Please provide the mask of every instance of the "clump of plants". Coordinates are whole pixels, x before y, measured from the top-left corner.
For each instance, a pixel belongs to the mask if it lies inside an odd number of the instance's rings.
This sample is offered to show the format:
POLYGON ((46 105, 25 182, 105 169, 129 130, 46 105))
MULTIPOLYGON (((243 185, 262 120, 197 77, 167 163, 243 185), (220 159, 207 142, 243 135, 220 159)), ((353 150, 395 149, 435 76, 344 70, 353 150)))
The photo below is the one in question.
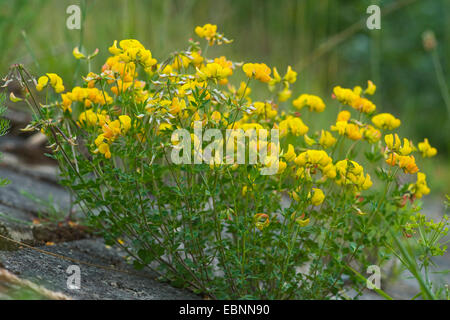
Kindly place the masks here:
MULTIPOLYGON (((160 62, 138 40, 130 39, 115 42, 109 49, 111 55, 100 70, 85 74, 80 85, 67 92, 58 74, 48 73, 34 80, 21 65, 13 67, 10 73, 21 80, 27 92, 25 99, 34 112, 34 119, 27 130, 40 130, 48 136, 53 153, 61 168, 61 183, 71 189, 89 221, 103 236, 108 244, 117 244, 130 254, 136 268, 148 267, 170 282, 213 298, 308 299, 344 298, 344 287, 354 286, 358 291, 365 285, 352 270, 375 264, 381 265, 389 258, 396 241, 407 241, 412 227, 410 217, 418 211, 417 200, 430 192, 425 175, 419 168, 415 158, 432 157, 438 152, 426 140, 416 144, 394 132, 402 122, 390 113, 379 113, 370 98, 376 91, 376 85, 369 80, 366 87, 334 87, 330 106, 313 93, 291 92, 298 75, 290 66, 283 74, 263 63, 237 63, 223 56, 213 58, 206 53, 209 46, 231 43, 212 24, 196 27, 195 32, 205 43, 190 40, 187 48, 174 53, 160 62), (335 113, 336 121, 324 128, 316 127, 312 115, 326 109, 335 113), (268 86, 264 97, 253 97, 258 82, 268 86), (46 94, 46 105, 38 104, 33 92, 34 88, 46 94), (256 158, 246 151, 239 162, 231 151, 256 149, 256 158), (234 76, 244 81, 233 82, 234 76)), ((74 57, 90 62, 94 55, 88 55, 75 48, 74 57)), ((434 292, 424 292, 423 298, 434 298, 434 292)))

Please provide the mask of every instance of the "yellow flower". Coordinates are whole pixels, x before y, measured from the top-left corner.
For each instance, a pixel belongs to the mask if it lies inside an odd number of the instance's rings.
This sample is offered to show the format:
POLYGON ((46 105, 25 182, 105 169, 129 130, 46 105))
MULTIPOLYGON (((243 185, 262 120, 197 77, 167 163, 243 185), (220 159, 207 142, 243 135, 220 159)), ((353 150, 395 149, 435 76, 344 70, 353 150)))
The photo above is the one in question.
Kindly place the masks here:
POLYGON ((200 38, 204 38, 209 41, 210 46, 211 45, 214 43, 216 34, 217 32, 217 26, 208 23, 203 26, 198 26, 195 28, 195 32, 200 38))
POLYGON ((47 76, 41 76, 38 80, 38 84, 36 86, 37 91, 42 91, 44 87, 46 87, 48 83, 49 79, 47 76))
POLYGON ((328 178, 334 179, 337 176, 336 167, 331 163, 326 166, 322 168, 322 172, 325 177, 328 178))
POLYGON ((338 179, 335 180, 338 185, 348 185, 353 187, 354 191, 365 190, 372 186, 372 182, 369 174, 364 175, 364 171, 363 167, 356 162, 351 160, 341 160, 336 163, 336 170, 339 175, 338 179))
POLYGON ((292 70, 291 66, 288 66, 287 71, 283 79, 292 84, 296 82, 297 78, 297 72, 296 72, 292 70))
POLYGON ((399 148, 399 151, 401 155, 406 156, 410 154, 413 150, 413 149, 409 140, 405 138, 403 140, 403 146, 399 148))
POLYGON ((80 52, 78 47, 76 47, 72 50, 74 51, 72 52, 74 57, 77 59, 85 59, 86 57, 85 55, 80 52))
POLYGON ((127 115, 121 115, 120 114, 119 119, 121 125, 122 133, 126 133, 131 127, 131 118, 127 115))
POLYGON ((437 153, 437 149, 433 147, 431 147, 427 138, 425 138, 423 142, 418 143, 418 148, 424 158, 427 157, 432 157, 436 155, 437 153))
POLYGON ((183 68, 187 68, 189 65, 191 61, 189 58, 184 55, 180 54, 179 54, 175 56, 173 61, 172 66, 174 69, 179 70, 183 68))
POLYGON ((362 91, 362 88, 360 86, 356 86, 353 88, 353 92, 357 95, 360 96, 362 91))
MULTIPOLYGON (((222 66, 222 67, 225 71, 225 73, 227 73, 226 77, 231 76, 233 73, 233 69, 232 71, 233 66, 232 62, 226 59, 226 57, 222 56, 220 58, 216 58, 214 59, 214 63, 216 63, 222 66)), ((226 79, 224 78, 219 81, 220 84, 224 85, 228 83, 228 79, 226 79)))
POLYGON ((220 121, 222 117, 220 113, 221 112, 215 111, 211 114, 211 120, 216 121, 214 122, 218 122, 220 121))
POLYGON ((419 170, 415 162, 415 160, 414 156, 405 156, 399 155, 395 153, 391 153, 386 160, 386 163, 392 166, 398 165, 401 169, 402 168, 405 173, 409 173, 412 174, 418 172, 419 170))
POLYGON ((170 113, 173 115, 177 115, 178 114, 186 108, 186 104, 184 99, 179 100, 176 96, 172 99, 172 103, 170 107, 169 112, 170 113))
POLYGON ((376 106, 370 100, 358 96, 353 99, 350 105, 350 106, 356 110, 366 113, 370 114, 376 110, 376 106))
POLYGON ((289 193, 293 200, 297 201, 298 203, 300 200, 300 195, 299 197, 300 187, 297 188, 293 191, 289 193))
POLYGON ((365 94, 372 95, 374 94, 376 90, 376 86, 372 81, 368 80, 368 85, 365 91, 364 92, 365 94))
POLYGON ((332 160, 325 151, 321 150, 308 150, 302 153, 301 153, 296 157, 295 162, 298 166, 303 167, 314 167, 317 165, 320 169, 327 167, 332 161, 332 160))
POLYGON ((353 102, 353 100, 359 97, 358 93, 357 95, 353 90, 347 88, 343 88, 339 86, 337 86, 333 88, 333 94, 341 103, 349 105, 353 102))
POLYGON ((317 188, 313 188, 313 195, 310 200, 311 200, 312 205, 317 206, 321 204, 324 200, 325 196, 322 190, 317 188))
POLYGON ((280 174, 284 172, 287 166, 287 163, 281 160, 278 163, 278 170, 277 174, 280 174))
POLYGON ((333 131, 337 131, 339 135, 345 135, 346 131, 346 130, 348 123, 347 121, 337 121, 336 124, 331 126, 331 130, 333 131))
POLYGON ((122 51, 122 50, 117 47, 117 41, 116 39, 111 47, 109 47, 109 52, 114 55, 118 55, 123 52, 122 51))
POLYGON ((56 93, 60 93, 65 90, 64 89, 63 82, 61 78, 57 74, 53 73, 47 73, 47 75, 49 78, 51 86, 54 88, 56 93))
POLYGON ((391 152, 393 153, 388 154, 388 156, 386 160, 386 163, 391 166, 395 166, 397 164, 398 160, 398 154, 395 153, 395 152, 391 152))
POLYGON ((278 98, 280 102, 284 102, 288 100, 291 97, 292 93, 293 92, 286 87, 282 91, 278 92, 278 98))
POLYGON ((199 70, 197 72, 197 76, 203 81, 205 81, 209 79, 218 80, 222 80, 226 78, 232 74, 232 69, 227 67, 224 67, 220 64, 213 62, 215 63, 209 63, 205 66, 204 66, 199 70))
MULTIPOLYGON (((117 45, 117 41, 114 41, 113 45, 109 48, 109 52, 115 56, 116 56, 119 62, 124 62, 128 64, 132 62, 137 62, 141 64, 144 68, 147 73, 153 73, 152 67, 157 64, 157 60, 152 57, 151 51, 146 49, 138 40, 134 39, 126 39, 119 42, 120 49, 117 45)), ((121 72, 123 76, 125 72, 121 72)), ((123 65, 122 68, 126 68, 123 65)))
POLYGON ((115 121, 110 121, 106 123, 102 126, 102 130, 105 138, 111 141, 115 140, 115 138, 121 134, 121 124, 120 120, 113 120, 115 121))
POLYGON ((270 74, 271 74, 271 70, 266 64, 262 63, 245 63, 242 68, 244 72, 249 78, 253 78, 262 82, 268 83, 271 79, 270 74))
POLYGON ((98 148, 96 152, 99 152, 104 155, 106 159, 107 159, 111 158, 111 154, 108 142, 108 139, 103 135, 105 134, 99 134, 95 140, 95 144, 98 148))
POLYGON ((53 73, 48 73, 44 76, 41 76, 38 80, 38 85, 37 83, 36 88, 39 92, 40 91, 47 86, 50 81, 50 84, 54 89, 56 93, 61 93, 66 88, 64 88, 62 79, 57 74, 53 73))
POLYGON ((284 137, 285 136, 290 132, 295 136, 299 136, 303 135, 308 132, 309 129, 303 122, 300 118, 291 116, 289 116, 284 120, 279 123, 280 137, 284 137))
POLYGON ((398 135, 396 133, 395 136, 392 134, 387 134, 384 139, 387 147, 391 150, 397 150, 399 149, 401 145, 401 141, 398 135))
POLYGON ((381 132, 377 129, 370 125, 366 125, 365 127, 361 128, 361 131, 363 135, 363 138, 370 143, 375 143, 380 140, 381 136, 381 132))
POLYGON ((80 114, 78 120, 79 124, 91 125, 92 126, 97 124, 98 122, 101 127, 105 122, 105 116, 102 114, 95 113, 91 108, 80 114))
POLYGON ((409 173, 412 174, 418 172, 419 170, 415 162, 415 160, 414 156, 398 156, 398 164, 400 168, 402 168, 405 173, 409 173))
POLYGON ((273 108, 271 104, 266 102, 255 102, 253 103, 254 109, 255 107, 254 113, 265 118, 266 119, 271 119, 277 116, 277 110, 273 108))
POLYGON ((104 155, 106 159, 110 159, 111 158, 111 154, 109 145, 107 143, 103 143, 98 146, 98 148, 99 152, 104 155))
POLYGON ((310 219, 308 218, 304 219, 305 215, 304 213, 299 217, 295 218, 296 214, 295 211, 291 216, 292 219, 295 219, 295 221, 300 227, 304 227, 308 225, 310 221, 310 219))
POLYGON ((362 134, 360 130, 358 125, 351 123, 349 124, 347 124, 346 128, 345 133, 348 138, 352 140, 358 140, 362 138, 362 134))
POLYGON ((343 88, 338 86, 333 89, 333 95, 342 103, 348 105, 357 110, 361 112, 367 113, 371 113, 375 111, 376 107, 371 101, 367 99, 360 96, 361 92, 362 92, 362 88, 358 86, 352 90, 347 88, 343 88))
POLYGON ((351 113, 349 111, 345 110, 342 111, 338 113, 340 114, 338 114, 336 122, 342 121, 347 122, 349 121, 351 117, 351 113))
POLYGON ((398 128, 400 126, 401 122, 400 120, 396 118, 392 115, 388 113, 381 113, 372 117, 372 121, 377 128, 391 130, 398 128))
POLYGON ((240 86, 236 93, 238 97, 244 97, 248 96, 251 92, 251 88, 247 86, 245 82, 241 82, 240 85, 240 86), (245 89, 245 93, 244 91, 245 89))
POLYGON ((281 76, 280 76, 276 67, 273 67, 273 78, 270 80, 269 85, 269 90, 272 91, 275 87, 276 84, 281 82, 281 76))
POLYGON ((158 128, 157 133, 159 135, 161 135, 164 131, 168 130, 172 130, 172 125, 168 123, 161 123, 158 128))
POLYGON ((325 105, 323 101, 320 97, 312 95, 306 94, 301 94, 297 99, 293 101, 293 105, 296 109, 301 110, 304 106, 308 106, 310 111, 320 112, 324 111, 325 107, 325 105))
POLYGON ((76 101, 81 102, 87 107, 91 107, 92 103, 103 105, 112 103, 113 99, 109 96, 107 92, 104 92, 96 88, 87 88, 75 87, 63 97, 63 103, 67 108, 72 101, 76 101))
POLYGON ((417 175, 417 180, 415 184, 410 185, 410 188, 413 193, 416 197, 420 199, 424 195, 430 194, 430 190, 427 184, 426 180, 426 176, 424 173, 418 172, 417 175))
POLYGON ((324 148, 328 148, 334 145, 336 142, 337 141, 329 131, 322 130, 321 132, 321 136, 319 142, 320 145, 324 148))
POLYGON ((204 59, 199 52, 195 51, 191 53, 191 61, 194 66, 197 67, 201 65, 203 63, 204 59))
POLYGON ((317 142, 312 138, 311 138, 306 134, 304 134, 304 138, 305 142, 308 146, 312 146, 316 144, 317 142))
POLYGON ((295 160, 296 156, 294 148, 291 143, 290 145, 289 143, 286 153, 284 155, 284 159, 289 162, 291 162, 295 160))

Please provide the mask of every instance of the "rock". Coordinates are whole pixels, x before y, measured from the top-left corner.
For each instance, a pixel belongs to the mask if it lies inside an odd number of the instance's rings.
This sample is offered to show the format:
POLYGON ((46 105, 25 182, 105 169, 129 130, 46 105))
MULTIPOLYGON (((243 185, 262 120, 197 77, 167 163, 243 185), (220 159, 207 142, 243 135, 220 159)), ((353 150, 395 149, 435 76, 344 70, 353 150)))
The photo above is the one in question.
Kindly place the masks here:
POLYGON ((0 204, 12 208, 25 212, 37 217, 40 212, 48 211, 50 206, 57 208, 68 215, 68 209, 70 206, 70 198, 69 193, 59 186, 51 182, 36 178, 20 172, 11 170, 0 166, 0 177, 9 179, 11 183, 1 189, 0 196, 0 204), (23 194, 24 191, 33 197, 40 200, 39 204, 23 194))
POLYGON ((124 254, 115 248, 107 248, 101 239, 86 239, 72 242, 63 243, 52 246, 39 247, 38 249, 43 250, 77 260, 77 262, 65 260, 55 256, 27 248, 16 251, 0 251, 0 260, 6 269, 14 273, 20 273, 21 278, 31 281, 51 291, 59 291, 74 299, 137 299, 141 300, 152 299, 200 299, 199 297, 185 290, 174 288, 167 284, 156 281, 155 275, 148 271, 137 271, 124 260, 124 254), (72 290, 67 288, 67 282, 69 275, 66 269, 72 265, 78 265, 80 269, 80 290, 72 290))

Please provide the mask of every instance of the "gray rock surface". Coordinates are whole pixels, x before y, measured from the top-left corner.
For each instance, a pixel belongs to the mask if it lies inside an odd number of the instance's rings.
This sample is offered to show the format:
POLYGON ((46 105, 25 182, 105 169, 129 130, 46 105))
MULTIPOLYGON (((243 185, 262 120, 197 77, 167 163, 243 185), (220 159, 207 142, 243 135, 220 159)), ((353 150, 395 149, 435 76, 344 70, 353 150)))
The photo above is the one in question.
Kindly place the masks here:
MULTIPOLYGON (((117 249, 105 246, 102 240, 91 238, 89 234, 67 226, 47 225, 33 225, 32 220, 38 218, 39 213, 45 215, 48 208, 44 205, 40 205, 22 194, 25 191, 42 200, 46 201, 51 194, 53 200, 62 211, 63 217, 67 216, 70 205, 70 197, 66 191, 53 182, 52 170, 32 167, 12 167, 4 162, 0 167, 0 177, 7 178, 11 181, 10 185, 0 189, 0 235, 7 237, 55 254, 77 260, 77 262, 70 261, 25 247, 0 237, 0 266, 25 280, 29 280, 49 290, 61 292, 74 299, 199 299, 199 297, 185 290, 174 288, 167 284, 159 282, 151 272, 137 271, 125 260, 125 255, 117 249), (79 265, 81 273, 81 289, 72 291, 66 287, 69 275, 66 271, 70 265, 79 265), (53 242, 57 245, 41 246, 47 242, 53 242), (31 170, 34 174, 30 175, 31 170)), ((18 284, 5 283, 4 279, 0 283, 0 299, 7 298, 4 292, 16 287, 18 284)))
POLYGON ((72 258, 81 262, 69 261, 27 248, 15 251, 0 251, 0 259, 4 268, 19 276, 20 278, 29 280, 50 290, 61 292, 75 299, 118 299, 123 300, 137 299, 141 300, 154 299, 199 299, 199 297, 185 290, 178 289, 157 281, 151 272, 141 271, 136 271, 127 263, 123 254, 115 248, 106 247, 101 239, 87 239, 69 242, 38 248, 57 254, 72 258), (78 265, 80 269, 81 281, 79 290, 72 290, 67 288, 67 282, 69 275, 66 269, 71 265, 78 265), (94 264, 95 266, 86 264, 94 264))

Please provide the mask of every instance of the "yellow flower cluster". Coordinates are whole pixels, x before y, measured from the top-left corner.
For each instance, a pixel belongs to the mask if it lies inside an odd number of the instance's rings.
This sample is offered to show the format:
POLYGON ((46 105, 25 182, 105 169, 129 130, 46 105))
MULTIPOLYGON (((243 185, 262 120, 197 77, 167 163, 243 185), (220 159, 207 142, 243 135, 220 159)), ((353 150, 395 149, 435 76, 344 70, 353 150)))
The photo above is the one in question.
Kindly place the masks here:
MULTIPOLYGON (((202 66, 197 72, 198 79, 202 81, 213 80, 222 84, 227 84, 226 78, 232 75, 232 70, 230 66, 224 62, 220 63, 214 62, 213 63, 209 63, 205 66, 202 66)), ((223 61, 222 59, 217 62, 223 61)))
POLYGON ((410 155, 413 151, 417 150, 415 148, 409 140, 405 138, 403 140, 403 145, 401 144, 401 140, 397 134, 389 134, 385 136, 385 142, 388 150, 386 152, 387 157, 386 161, 389 165, 394 166, 398 165, 405 173, 409 173, 411 174, 415 173, 419 170, 416 164, 414 156, 410 155))
POLYGON ((270 76, 271 72, 271 70, 266 64, 262 63, 245 63, 242 68, 245 73, 247 77, 255 79, 260 81, 266 83, 270 82, 271 78, 270 76))
POLYGON ((195 32, 200 38, 204 38, 209 41, 211 45, 214 43, 214 39, 216 35, 217 30, 217 26, 215 25, 210 24, 206 24, 203 26, 198 26, 195 28, 195 32))
POLYGON ((273 67, 273 78, 269 81, 268 86, 269 84, 269 90, 271 91, 275 90, 277 84, 282 84, 282 89, 278 93, 278 99, 280 102, 284 102, 288 100, 292 95, 292 91, 289 89, 291 84, 295 83, 297 79, 297 72, 293 71, 291 66, 288 66, 286 73, 282 79, 276 67, 273 67))
POLYGON ((377 129, 370 125, 365 125, 365 126, 361 128, 361 131, 363 138, 364 139, 370 143, 375 143, 380 140, 382 135, 381 134, 380 130, 377 129))
POLYGON ((331 130, 333 131, 337 131, 339 135, 342 135, 347 137, 352 140, 359 140, 362 138, 363 134, 358 124, 347 122, 349 121, 337 121, 336 124, 331 126, 331 130))
POLYGON ((337 140, 333 136, 329 131, 323 130, 322 129, 320 138, 319 143, 324 149, 334 146, 337 140))
POLYGON ((93 152, 95 153, 99 152, 104 155, 106 159, 111 158, 110 144, 116 140, 120 135, 124 135, 131 127, 131 118, 127 115, 120 115, 118 120, 111 121, 107 118, 105 123, 101 127, 103 133, 99 134, 95 140, 95 144, 98 148, 93 152))
POLYGON ((78 120, 79 125, 93 126, 98 125, 101 127, 108 121, 109 121, 109 117, 106 113, 106 111, 100 112, 102 113, 95 112, 91 109, 88 109, 80 114, 78 120))
POLYGON ((136 62, 141 64, 146 72, 151 73, 152 71, 152 67, 157 63, 156 59, 152 58, 151 51, 146 49, 138 40, 132 39, 127 39, 119 42, 120 49, 117 45, 117 41, 114 41, 113 45, 109 49, 110 53, 116 56, 123 62, 127 63, 132 62, 136 62))
POLYGON ((398 165, 398 167, 402 168, 405 173, 413 174, 419 171, 419 169, 416 164, 414 156, 410 155, 411 156, 406 156, 400 155, 394 152, 391 153, 387 155, 386 163, 390 165, 390 166, 394 166, 398 165))
POLYGON ((427 138, 426 139, 425 137, 424 142, 420 142, 418 145, 418 148, 424 158, 427 157, 432 157, 436 155, 437 153, 437 149, 433 147, 431 147, 427 138))
POLYGON ((356 162, 351 160, 342 160, 335 163, 336 171, 338 175, 335 181, 339 185, 345 185, 352 186, 356 191, 365 190, 372 186, 372 182, 369 174, 364 175, 364 171, 363 167, 356 162))
POLYGON ((297 171, 297 176, 310 180, 312 175, 317 173, 317 170, 320 170, 325 177, 330 178, 336 178, 336 171, 335 167, 332 162, 332 158, 323 150, 308 150, 301 153, 295 158, 295 164, 300 167, 297 171))
POLYGON ((313 195, 309 194, 309 197, 312 205, 317 206, 322 204, 325 198, 325 196, 322 190, 318 188, 312 188, 313 192, 313 195))
POLYGON ((310 111, 321 112, 325 110, 325 105, 323 101, 320 97, 313 95, 305 94, 303 94, 293 101, 293 105, 296 109, 301 110, 304 106, 308 106, 310 111))
MULTIPOLYGON (((349 106, 358 111, 369 114, 373 113, 376 109, 376 107, 369 99, 362 97, 361 98, 362 88, 358 86, 353 89, 343 88, 337 85, 333 90, 333 94, 336 99, 342 103, 349 106)), ((373 83, 369 82, 369 87, 364 91, 369 94, 375 92, 373 83)))
POLYGON ((40 77, 36 86, 36 90, 41 91, 47 86, 50 81, 50 84, 54 89, 56 93, 60 93, 64 91, 65 90, 62 79, 57 74, 53 73, 48 73, 45 75, 40 77))
POLYGON ((307 133, 309 129, 303 122, 300 117, 295 117, 291 115, 287 116, 285 120, 283 120, 279 123, 280 137, 283 137, 290 133, 295 136, 299 136, 303 135, 307 133))
POLYGON ((88 88, 76 87, 71 91, 61 95, 63 99, 63 103, 64 107, 69 108, 72 102, 81 102, 86 108, 90 108, 95 104, 102 106, 110 104, 113 102, 113 99, 109 96, 107 92, 100 90, 96 88, 88 88))
MULTIPOLYGON (((276 68, 272 69, 264 63, 244 63, 241 69, 249 79, 236 87, 228 82, 239 63, 234 63, 223 56, 207 59, 194 41, 187 50, 175 53, 165 63, 158 65, 151 52, 137 40, 127 39, 113 44, 108 51, 113 55, 107 59, 99 75, 91 72, 85 77, 85 87, 76 87, 65 94, 61 79, 55 74, 49 73, 39 79, 37 89, 41 90, 50 83, 61 96, 63 110, 72 112, 72 108, 77 108, 73 115, 78 115, 78 125, 93 135, 92 152, 111 159, 114 146, 122 142, 118 137, 125 136, 134 123, 134 137, 139 140, 164 139, 176 128, 194 128, 195 121, 201 121, 203 125, 221 129, 241 129, 245 132, 262 129, 279 129, 280 145, 257 141, 257 150, 276 150, 280 158, 269 156, 262 160, 259 168, 278 164, 278 179, 294 179, 308 184, 308 188, 301 191, 297 190, 289 192, 296 201, 302 200, 313 206, 322 205, 326 196, 319 186, 329 181, 354 192, 366 190, 372 186, 371 178, 360 164, 350 158, 354 157, 351 149, 363 139, 371 144, 371 148, 384 156, 385 162, 391 166, 397 166, 407 173, 412 174, 419 171, 412 153, 417 150, 409 139, 401 140, 397 133, 384 135, 385 149, 379 141, 384 134, 383 130, 392 130, 400 127, 401 121, 388 113, 376 114, 376 107, 366 96, 375 94, 376 86, 370 80, 364 90, 359 85, 352 89, 337 86, 333 88, 333 98, 352 109, 339 112, 335 123, 330 126, 330 131, 323 129, 307 134, 310 129, 303 121, 298 111, 306 107, 311 111, 322 112, 327 108, 321 97, 310 94, 301 94, 293 100, 291 110, 283 108, 282 103, 290 99, 292 95, 290 85, 296 82, 298 75, 289 65, 283 78, 276 68), (273 94, 271 99, 252 101, 250 84, 254 79, 267 84, 273 94), (151 81, 140 81, 137 70, 142 67, 151 81), (340 159, 335 153, 345 145, 347 139, 352 140, 350 149, 341 151, 340 159), (157 124, 150 129, 144 126, 153 122, 157 124), (226 89, 220 89, 216 84, 227 85, 226 89), (354 119, 350 111, 358 113, 354 119), (336 132, 340 137, 335 137, 332 132, 336 132), (146 121, 139 121, 145 117, 146 121)), ((217 32, 217 26, 211 24, 195 27, 195 33, 210 44, 229 41, 217 32)), ((416 184, 409 187, 418 198, 429 192, 424 173, 418 172, 416 184)), ((424 157, 433 157, 437 152, 426 139, 417 146, 424 157)), ((268 215, 261 213, 255 215, 255 226, 262 231, 270 224, 268 215)), ((303 216, 294 219, 300 226, 306 226, 310 221, 303 216)), ((201 141, 194 135, 194 149, 201 146, 201 141)), ((178 137, 170 137, 170 144, 179 145, 178 137)), ((221 168, 215 158, 210 164, 212 168, 221 168)), ((245 186, 241 192, 247 194, 249 187, 245 186)), ((73 55, 81 57, 79 51, 75 50, 73 55)), ((233 149, 237 147, 232 140, 233 149)))
POLYGON ((397 128, 400 126, 401 122, 400 120, 396 118, 392 115, 388 113, 381 113, 372 117, 372 123, 377 127, 381 129, 388 130, 392 130, 397 128))
POLYGON ((270 103, 266 102, 254 102, 253 105, 255 109, 253 113, 266 119, 271 119, 277 116, 277 110, 273 108, 273 107, 270 103))
POLYGON ((409 188, 414 195, 419 199, 423 197, 423 195, 426 195, 430 193, 430 190, 427 184, 426 180, 426 176, 423 172, 418 172, 417 175, 417 180, 415 184, 411 184, 409 188))
POLYGON ((203 38, 207 40, 210 46, 214 45, 215 43, 219 45, 223 44, 223 43, 227 44, 232 42, 232 40, 230 40, 224 37, 224 35, 217 32, 217 26, 209 23, 202 26, 197 26, 194 31, 200 38, 203 38))

